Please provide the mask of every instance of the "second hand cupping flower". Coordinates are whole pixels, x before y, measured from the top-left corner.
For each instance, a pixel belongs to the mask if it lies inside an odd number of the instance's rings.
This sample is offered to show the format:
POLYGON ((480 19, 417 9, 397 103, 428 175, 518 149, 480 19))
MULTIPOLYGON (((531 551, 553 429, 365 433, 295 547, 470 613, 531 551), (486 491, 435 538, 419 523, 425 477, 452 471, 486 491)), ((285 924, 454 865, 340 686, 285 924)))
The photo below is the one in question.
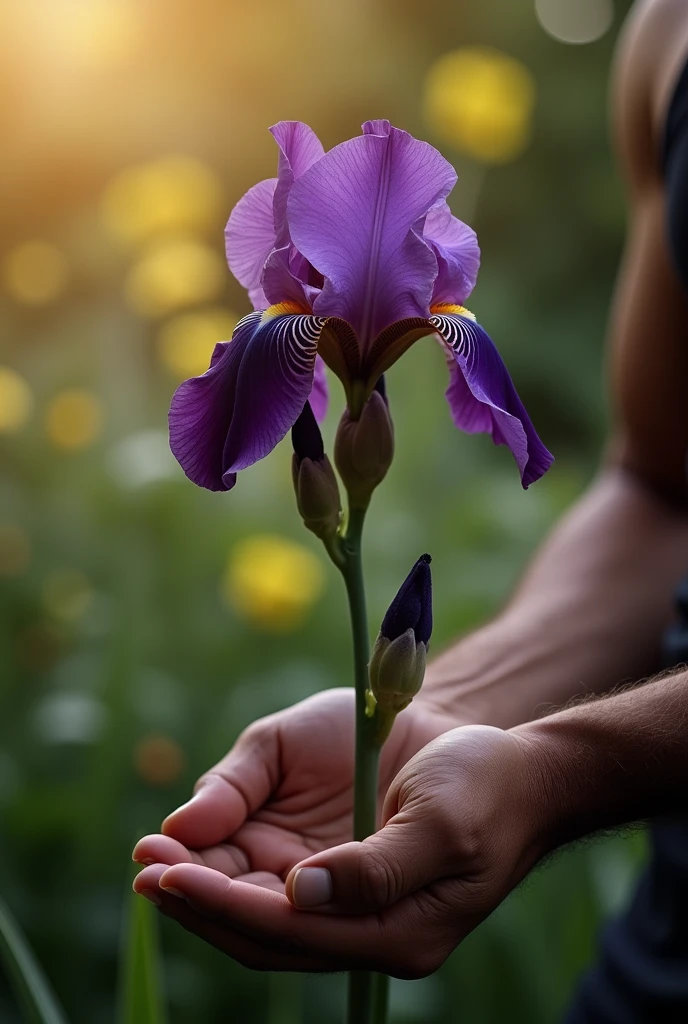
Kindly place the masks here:
POLYGON ((324 417, 328 403, 323 360, 344 384, 349 416, 356 421, 381 375, 419 338, 433 333, 441 339, 449 361, 450 379, 447 396, 455 425, 469 433, 486 432, 513 452, 524 488, 541 477, 553 460, 540 440, 494 344, 464 304, 475 284, 481 256, 474 231, 452 215, 446 201, 458 176, 438 150, 381 120, 364 123, 362 135, 325 152, 313 131, 301 122, 281 122, 271 130, 280 150, 277 177, 260 182, 241 199, 230 216, 226 233, 228 265, 247 291, 256 310, 238 323, 231 341, 217 344, 207 373, 183 382, 173 397, 170 413, 170 446, 189 479, 213 491, 233 488, 237 473, 266 456, 293 426, 308 400, 318 420, 324 417))

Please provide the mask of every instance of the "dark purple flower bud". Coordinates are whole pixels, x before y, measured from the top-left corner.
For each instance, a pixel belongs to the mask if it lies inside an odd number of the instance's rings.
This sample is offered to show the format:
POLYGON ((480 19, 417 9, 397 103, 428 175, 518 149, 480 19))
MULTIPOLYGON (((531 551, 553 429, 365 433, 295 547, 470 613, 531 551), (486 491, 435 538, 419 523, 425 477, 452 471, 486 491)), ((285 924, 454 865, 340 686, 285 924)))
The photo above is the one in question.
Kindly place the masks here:
POLYGON ((376 711, 380 723, 379 732, 380 743, 386 737, 397 713, 407 707, 420 689, 424 678, 427 650, 432 628, 432 601, 430 555, 423 555, 416 563, 389 608, 374 646, 369 668, 370 690, 375 700, 376 711))
POLYGON ((294 452, 299 460, 308 458, 314 461, 321 461, 324 457, 324 447, 321 432, 310 404, 310 402, 306 402, 302 411, 292 428, 291 435, 294 452))
POLYGON ((334 451, 335 463, 349 495, 351 506, 361 509, 367 508, 373 491, 384 478, 391 464, 394 452, 394 433, 387 403, 378 390, 374 390, 365 404, 358 419, 353 419, 348 410, 344 412, 337 431, 334 451))
POLYGON ((392 641, 412 628, 416 642, 422 642, 428 645, 432 631, 432 586, 430 565, 431 556, 425 553, 417 561, 392 602, 383 620, 380 631, 382 636, 392 641))
POLYGON ((326 542, 334 536, 341 521, 341 504, 337 480, 331 464, 325 453, 321 434, 309 402, 306 403, 292 430, 292 440, 294 451, 292 466, 292 474, 298 509, 306 527, 326 542))

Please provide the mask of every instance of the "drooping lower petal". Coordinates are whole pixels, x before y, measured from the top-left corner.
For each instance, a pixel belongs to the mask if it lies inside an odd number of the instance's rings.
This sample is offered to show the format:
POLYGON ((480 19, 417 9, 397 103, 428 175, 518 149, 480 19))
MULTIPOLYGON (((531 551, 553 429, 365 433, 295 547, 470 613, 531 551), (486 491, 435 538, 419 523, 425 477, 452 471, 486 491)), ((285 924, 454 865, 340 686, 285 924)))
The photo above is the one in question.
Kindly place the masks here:
POLYGON ((325 278, 323 290, 312 307, 317 314, 341 318, 351 324, 364 350, 388 325, 407 318, 427 316, 433 283, 437 273, 437 261, 431 249, 413 230, 415 223, 452 189, 457 176, 449 163, 432 147, 391 126, 385 120, 364 125, 364 134, 330 150, 293 183, 286 205, 291 237, 297 248, 325 278))
POLYGON ((272 178, 260 182, 249 190, 236 205, 231 213, 225 229, 225 248, 229 267, 234 276, 248 291, 250 299, 256 309, 263 309, 268 305, 261 284, 262 271, 269 254, 275 245, 276 234, 273 210, 273 199, 278 179, 272 178))
POLYGON ((171 449, 187 475, 194 483, 212 490, 229 490, 236 482, 236 473, 265 457, 292 427, 313 390, 317 344, 325 319, 276 309, 248 315, 238 324, 231 342, 216 346, 210 368, 204 375, 185 381, 173 395, 169 417, 171 449))
POLYGON ((447 395, 453 419, 457 427, 469 433, 485 432, 491 435, 495 444, 504 444, 509 447, 519 468, 523 487, 526 488, 545 473, 553 461, 553 457, 540 440, 510 378, 509 374, 494 344, 481 326, 466 312, 462 313, 438 313, 430 317, 430 321, 447 346, 451 356, 450 367, 451 378, 447 395))
POLYGON ((311 407, 317 421, 320 423, 324 420, 327 414, 329 399, 329 393, 326 372, 326 367, 322 358, 318 355, 316 359, 313 386, 309 400, 311 407))
POLYGON ((462 303, 466 301, 475 285, 480 264, 480 252, 475 231, 453 215, 446 201, 441 201, 428 213, 423 226, 423 238, 432 247, 438 262, 438 274, 433 287, 432 305, 444 303, 462 303))

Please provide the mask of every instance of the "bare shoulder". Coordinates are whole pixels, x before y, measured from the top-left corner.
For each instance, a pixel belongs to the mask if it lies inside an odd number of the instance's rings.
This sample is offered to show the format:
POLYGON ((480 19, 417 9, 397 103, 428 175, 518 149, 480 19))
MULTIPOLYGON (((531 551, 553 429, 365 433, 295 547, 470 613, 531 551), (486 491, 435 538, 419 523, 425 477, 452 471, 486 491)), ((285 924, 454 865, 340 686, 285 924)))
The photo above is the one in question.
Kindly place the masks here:
POLYGON ((622 167, 632 189, 644 189, 661 178, 660 157, 666 114, 676 80, 688 55, 688 0, 637 0, 620 34, 612 76, 612 114, 614 135, 622 167))
POLYGON ((619 40, 612 79, 613 122, 620 163, 631 193, 626 243, 612 311, 610 372, 615 413, 615 432, 610 458, 641 478, 656 491, 687 506, 686 454, 688 450, 688 419, 685 414, 688 397, 688 346, 686 342, 688 302, 671 260, 666 238, 666 201, 661 161, 667 111, 677 78, 688 55, 688 0, 639 0, 627 20, 619 40))

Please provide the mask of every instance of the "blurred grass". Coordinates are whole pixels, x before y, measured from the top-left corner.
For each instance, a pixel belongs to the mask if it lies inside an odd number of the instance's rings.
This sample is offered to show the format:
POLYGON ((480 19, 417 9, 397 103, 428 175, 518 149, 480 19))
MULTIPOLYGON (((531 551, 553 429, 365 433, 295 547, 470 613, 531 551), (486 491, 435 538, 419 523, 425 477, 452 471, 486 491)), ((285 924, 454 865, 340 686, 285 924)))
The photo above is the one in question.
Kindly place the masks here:
POLYGON ((151 902, 128 891, 126 901, 127 913, 122 934, 117 1024, 167 1024, 168 1019, 162 978, 158 938, 158 917, 151 902))
POLYGON ((50 986, 18 926, 4 902, 0 899, 0 964, 13 989, 26 1024, 66 1024, 66 1020, 50 986))
MULTIPOLYGON (((361 119, 381 115, 438 144, 423 120, 423 81, 434 60, 458 45, 487 43, 526 65, 537 87, 531 145, 517 161, 490 169, 444 144, 461 177, 452 201, 456 214, 470 213, 484 252, 480 282, 470 303, 501 348, 524 401, 557 462, 548 477, 523 494, 508 451, 455 432, 442 395, 447 379, 441 351, 426 338, 388 374, 398 456, 371 509, 365 544, 372 632, 412 561, 426 549, 433 555, 436 604, 435 650, 496 612, 540 539, 591 479, 606 424, 602 347, 608 303, 623 233, 623 205, 609 150, 604 98, 614 33, 587 47, 563 47, 543 34, 529 5, 490 2, 314 5, 310 0, 242 6, 210 0, 148 0, 137 9, 147 47, 96 77, 88 63, 110 39, 126 40, 126 27, 85 44, 81 37, 33 35, 6 52, 1 72, 13 86, 5 185, 0 193, 4 256, 34 238, 54 246, 50 301, 28 304, 1 284, 0 360, 26 380, 32 400, 14 412, 17 429, 0 440, 0 563, 0 666, 0 883, 74 1024, 112 1024, 122 900, 132 836, 151 831, 251 720, 326 687, 350 682, 345 598, 316 541, 301 528, 292 501, 287 441, 241 479, 231 495, 204 494, 186 481, 166 449, 166 410, 177 379, 161 358, 161 331, 171 319, 145 319, 126 304, 126 280, 150 242, 189 236, 221 259, 223 219, 245 188, 275 171, 267 125, 282 116, 309 119, 328 146, 357 132, 361 119), (241 541, 257 534, 278 534, 302 546, 323 565, 325 592, 287 632, 240 615, 222 596, 228 561, 241 541), (116 239, 102 219, 102 199, 125 168, 151 160, 157 172, 177 153, 201 162, 209 191, 176 221, 164 202, 134 226, 135 241, 116 239), (88 395, 89 430, 75 431, 54 415, 73 391, 88 395), (299 53, 284 76, 288 46, 299 53)), ((547 1024, 555 1020, 592 949, 599 920, 623 898, 643 851, 637 840, 612 839, 565 852, 535 875, 466 942, 433 979, 392 985, 393 1020, 399 1024, 446 1022, 547 1024)), ((249 973, 162 919, 162 955, 173 1024, 236 1020, 272 1024, 279 1018, 335 1024, 342 1002, 341 978, 275 979, 249 973)), ((225 293, 184 303, 203 318, 243 314, 247 300, 226 274, 225 293)), ((332 380, 332 411, 325 430, 329 449, 342 401, 341 388, 332 380)), ((17 1024, 16 1009, 0 977, 0 1021, 17 1024)), ((180 249, 155 277, 155 288, 178 272, 180 249)))

